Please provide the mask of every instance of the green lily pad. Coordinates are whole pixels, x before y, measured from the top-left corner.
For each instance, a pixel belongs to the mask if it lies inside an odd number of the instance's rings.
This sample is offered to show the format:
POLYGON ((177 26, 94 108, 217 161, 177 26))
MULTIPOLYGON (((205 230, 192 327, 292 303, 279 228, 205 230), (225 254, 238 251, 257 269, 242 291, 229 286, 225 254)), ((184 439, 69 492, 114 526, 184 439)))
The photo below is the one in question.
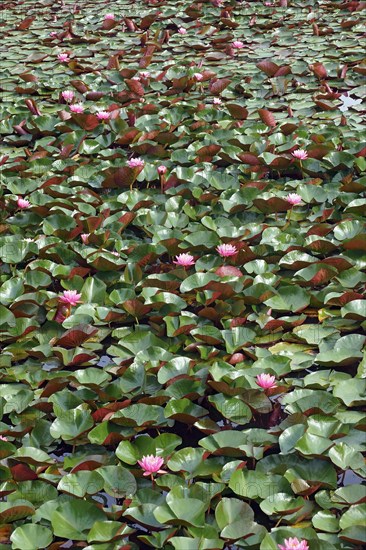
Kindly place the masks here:
POLYGON ((12 548, 24 550, 36 550, 40 547, 46 548, 50 545, 53 539, 52 531, 46 527, 39 525, 27 523, 16 528, 11 535, 10 539, 12 542, 12 548))
POLYGON ((81 500, 71 500, 71 501, 60 503, 51 515, 51 522, 53 530, 56 536, 63 538, 69 538, 82 541, 87 539, 87 535, 89 531, 97 521, 102 521, 106 519, 106 517, 102 511, 95 505, 89 502, 81 500))
POLYGON ((244 502, 234 498, 223 498, 215 509, 215 517, 219 527, 221 530, 221 536, 226 539, 237 540, 241 538, 245 538, 256 533, 260 530, 260 526, 254 522, 254 513, 250 506, 244 502))
POLYGON ((174 525, 183 525, 187 526, 191 525, 196 526, 204 526, 204 520, 205 504, 198 499, 186 497, 180 497, 175 494, 175 490, 173 489, 167 494, 165 504, 158 506, 154 512, 155 518, 161 523, 166 523, 174 525))

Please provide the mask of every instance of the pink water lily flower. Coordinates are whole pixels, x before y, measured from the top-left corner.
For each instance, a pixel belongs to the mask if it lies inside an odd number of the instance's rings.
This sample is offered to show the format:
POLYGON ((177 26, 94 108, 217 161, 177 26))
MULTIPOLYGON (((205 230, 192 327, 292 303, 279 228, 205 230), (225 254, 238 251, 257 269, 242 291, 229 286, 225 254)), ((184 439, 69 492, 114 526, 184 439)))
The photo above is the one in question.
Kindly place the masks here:
POLYGON ((90 233, 84 233, 80 235, 81 239, 83 243, 84 244, 88 244, 88 240, 90 235, 90 233))
POLYGON ((70 58, 68 54, 66 53, 61 53, 57 55, 59 61, 62 62, 69 62, 70 60, 70 58))
POLYGON ((194 73, 193 76, 195 80, 199 82, 203 80, 203 75, 200 73, 194 73))
POLYGON ((287 195, 286 199, 287 203, 288 201, 292 206, 300 204, 302 200, 301 196, 295 193, 291 193, 287 195))
POLYGON ((127 165, 131 168, 140 168, 144 167, 144 161, 140 158, 133 158, 127 161, 127 165))
POLYGON ((107 13, 106 15, 105 13, 104 19, 107 20, 114 20, 115 18, 115 17, 114 13, 107 13))
POLYGON ((276 382, 275 384, 276 379, 275 376, 272 376, 268 374, 262 373, 262 374, 256 376, 256 384, 262 388, 264 389, 268 389, 277 387, 276 382))
POLYGON ((300 160, 304 160, 308 158, 308 155, 306 151, 302 149, 297 149, 291 153, 293 157, 300 160))
POLYGON ((222 244, 218 246, 217 247, 216 249, 220 256, 225 257, 229 257, 234 255, 237 253, 237 249, 235 245, 227 244, 222 244))
POLYGON ((232 47, 235 49, 240 49, 244 48, 244 43, 241 41, 235 41, 232 43, 232 47))
POLYGON ((213 104, 218 105, 220 105, 222 102, 220 98, 216 97, 214 97, 213 100, 213 104))
POLYGON ((159 474, 167 473, 166 471, 161 469, 161 467, 164 463, 164 459, 160 457, 152 455, 146 455, 148 456, 143 456, 141 460, 138 460, 138 463, 144 471, 143 476, 151 476, 155 473, 161 473, 159 474))
POLYGON ((183 35, 187 33, 187 30, 183 27, 179 27, 178 29, 178 33, 183 35))
POLYGON ((84 107, 82 103, 78 103, 70 105, 70 110, 71 112, 79 114, 84 112, 84 107))
POLYGON ((187 253, 182 253, 176 256, 176 260, 173 261, 173 263, 179 265, 179 266, 188 267, 194 265, 195 263, 194 257, 191 254, 187 253))
POLYGON ((8 441, 7 437, 6 437, 2 435, 0 435, 0 440, 4 441, 8 441))
POLYGON ((102 121, 102 120, 106 120, 110 119, 111 113, 107 111, 98 111, 96 114, 97 118, 102 121))
POLYGON ((20 197, 18 197, 17 204, 18 207, 22 209, 25 209, 30 207, 31 203, 26 199, 24 199, 20 197))
POLYGON ((77 290, 66 290, 62 293, 64 294, 58 298, 61 303, 67 304, 71 306, 75 306, 80 302, 81 294, 76 291, 77 290))
POLYGON ((231 357, 229 361, 229 362, 231 365, 235 365, 239 363, 244 361, 245 360, 245 356, 241 353, 234 353, 231 357))
POLYGON ((284 539, 284 545, 278 545, 279 550, 309 550, 309 548, 308 544, 306 540, 300 540, 295 537, 295 538, 284 539))
POLYGON ((144 71, 140 72, 140 77, 144 79, 146 79, 150 77, 150 73, 147 71, 144 71))
POLYGON ((62 97, 65 101, 70 102, 74 99, 74 92, 71 90, 66 90, 61 93, 62 97))
POLYGON ((164 175, 167 171, 167 167, 163 165, 161 165, 157 167, 158 174, 160 175, 164 175))

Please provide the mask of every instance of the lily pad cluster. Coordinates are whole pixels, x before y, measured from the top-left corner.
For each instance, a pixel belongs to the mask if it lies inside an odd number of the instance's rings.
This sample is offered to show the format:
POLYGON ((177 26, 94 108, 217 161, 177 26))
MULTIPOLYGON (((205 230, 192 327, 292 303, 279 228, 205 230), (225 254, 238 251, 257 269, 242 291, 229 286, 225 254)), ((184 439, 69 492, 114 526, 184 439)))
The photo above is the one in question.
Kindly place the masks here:
POLYGON ((99 550, 160 548, 170 550, 226 549, 275 550, 294 537, 313 550, 358 550, 365 544, 365 439, 366 363, 364 358, 366 306, 365 161, 364 2, 261 1, 81 1, 4 1, 0 130, 2 141, 0 204, 0 475, 0 549, 79 548, 99 550))

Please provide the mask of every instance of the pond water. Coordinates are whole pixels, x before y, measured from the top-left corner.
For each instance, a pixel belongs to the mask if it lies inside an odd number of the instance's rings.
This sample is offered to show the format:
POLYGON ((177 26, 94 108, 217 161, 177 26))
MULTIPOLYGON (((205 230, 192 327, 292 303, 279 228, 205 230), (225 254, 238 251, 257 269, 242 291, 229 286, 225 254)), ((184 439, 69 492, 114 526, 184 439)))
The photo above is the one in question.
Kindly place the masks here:
POLYGON ((339 99, 342 101, 342 106, 338 109, 343 112, 347 112, 349 109, 351 107, 362 104, 362 99, 355 99, 347 95, 341 95, 339 99))

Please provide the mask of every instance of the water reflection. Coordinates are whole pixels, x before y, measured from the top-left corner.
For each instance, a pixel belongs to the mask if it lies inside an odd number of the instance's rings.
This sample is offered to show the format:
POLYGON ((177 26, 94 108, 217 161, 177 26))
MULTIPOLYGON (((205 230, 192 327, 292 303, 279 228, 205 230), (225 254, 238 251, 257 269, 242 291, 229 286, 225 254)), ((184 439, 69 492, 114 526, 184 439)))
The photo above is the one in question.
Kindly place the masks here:
POLYGON ((345 112, 349 110, 349 107, 362 103, 362 99, 358 99, 356 100, 351 97, 347 95, 342 94, 339 99, 342 101, 342 106, 338 107, 341 112, 345 112))
MULTIPOLYGON (((346 470, 345 472, 339 475, 338 480, 338 487, 351 485, 355 484, 359 484, 366 483, 366 480, 360 476, 356 474, 353 470, 346 470)), ((366 485, 365 487, 365 492, 366 490, 366 485)))
POLYGON ((102 355, 104 356, 101 356, 99 361, 97 364, 97 366, 104 368, 105 367, 108 365, 114 364, 113 360, 107 355, 102 355))
POLYGON ((93 501, 94 500, 99 503, 105 508, 111 508, 114 506, 118 506, 118 502, 116 498, 112 496, 105 492, 99 492, 93 495, 92 494, 93 501))

